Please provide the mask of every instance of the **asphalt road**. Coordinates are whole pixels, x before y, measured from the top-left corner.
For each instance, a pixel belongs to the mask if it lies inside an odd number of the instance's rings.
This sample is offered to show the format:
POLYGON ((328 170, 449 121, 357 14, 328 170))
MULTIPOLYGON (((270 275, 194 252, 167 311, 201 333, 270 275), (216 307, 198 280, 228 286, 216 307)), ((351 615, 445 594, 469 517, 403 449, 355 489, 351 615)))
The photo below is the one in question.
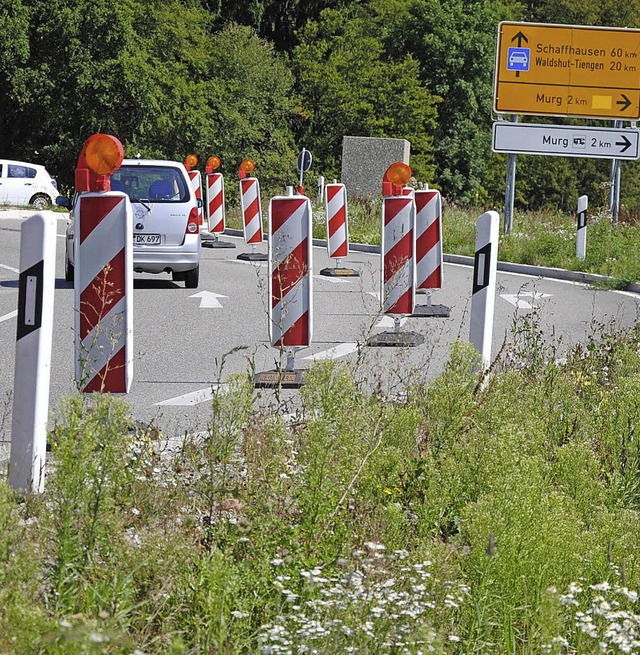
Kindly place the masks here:
MULTIPOLYGON (((237 260, 237 254, 252 251, 240 238, 225 236, 223 240, 235 244, 235 248, 203 249, 199 290, 185 289, 182 283, 173 283, 169 275, 135 274, 134 284, 133 386, 126 398, 135 419, 156 424, 168 436, 203 429, 209 417, 212 391, 234 372, 271 370, 284 355, 269 345, 267 275, 266 262, 254 263, 237 260)), ((388 395, 400 392, 409 378, 416 375, 432 377, 441 371, 455 339, 468 340, 472 269, 466 266, 445 264, 443 289, 434 292, 432 302, 450 307, 449 318, 407 318, 400 330, 423 334, 425 343, 416 347, 368 347, 369 336, 394 329, 391 319, 379 314, 380 255, 354 251, 341 265, 361 272, 358 278, 335 278, 318 275, 321 269, 336 265, 323 248, 313 248, 313 339, 312 346, 296 353, 295 368, 310 368, 314 359, 339 358, 357 364, 357 374, 388 395)), ((562 342, 561 348, 586 339, 598 325, 613 322, 628 326, 639 319, 640 294, 595 290, 577 283, 499 272, 493 338, 494 357, 517 322, 529 319, 534 311, 542 333, 562 342)), ((21 218, 6 218, 15 214, 0 213, 0 442, 10 440, 10 401, 13 384, 21 218)), ((74 290, 64 279, 64 215, 59 215, 58 226, 54 328, 50 409, 53 417, 60 400, 75 391, 73 343, 74 290)), ((274 391, 262 391, 263 400, 270 398, 274 391)), ((418 295, 418 303, 426 303, 424 295, 418 295)), ((258 250, 266 253, 266 242, 258 250)))

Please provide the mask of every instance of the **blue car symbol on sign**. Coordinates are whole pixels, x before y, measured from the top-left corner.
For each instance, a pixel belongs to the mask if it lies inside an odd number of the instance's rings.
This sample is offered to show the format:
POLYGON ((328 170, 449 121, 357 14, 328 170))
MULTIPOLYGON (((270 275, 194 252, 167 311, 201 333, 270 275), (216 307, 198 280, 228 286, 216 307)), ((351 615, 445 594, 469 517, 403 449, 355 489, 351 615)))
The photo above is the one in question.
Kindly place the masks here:
POLYGON ((515 71, 529 71, 530 55, 530 48, 520 48, 512 47, 508 49, 507 69, 515 71))

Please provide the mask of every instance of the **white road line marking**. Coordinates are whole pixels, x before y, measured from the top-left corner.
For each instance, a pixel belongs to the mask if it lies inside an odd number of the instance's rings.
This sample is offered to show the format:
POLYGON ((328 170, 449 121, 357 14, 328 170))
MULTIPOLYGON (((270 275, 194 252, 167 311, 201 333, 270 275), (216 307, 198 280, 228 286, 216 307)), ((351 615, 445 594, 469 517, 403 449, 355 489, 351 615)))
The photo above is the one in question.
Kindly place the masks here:
POLYGON ((329 282, 335 284, 352 284, 352 281, 344 279, 321 275, 314 275, 313 278, 329 282))
POLYGON ((0 268, 3 268, 12 272, 15 273, 19 274, 20 270, 6 265, 0 264, 0 268))
POLYGON ((9 313, 3 316, 0 316, 0 322, 2 322, 13 318, 17 316, 17 310, 14 311, 9 313))
POLYGON ((154 406, 193 406, 211 400, 213 396, 217 391, 226 389, 227 385, 223 383, 222 384, 216 383, 206 388, 185 394, 156 403, 154 403, 154 406))
POLYGON ((347 355, 358 350, 358 342, 346 342, 327 350, 304 357, 301 359, 315 361, 319 360, 336 359, 347 355))

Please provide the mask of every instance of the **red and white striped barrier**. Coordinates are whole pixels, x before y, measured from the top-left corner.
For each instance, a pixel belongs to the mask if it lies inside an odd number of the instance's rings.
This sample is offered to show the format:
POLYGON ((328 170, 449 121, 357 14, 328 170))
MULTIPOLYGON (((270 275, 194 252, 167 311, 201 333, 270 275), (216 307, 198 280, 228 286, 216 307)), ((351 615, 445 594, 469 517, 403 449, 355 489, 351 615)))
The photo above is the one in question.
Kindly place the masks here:
POLYGON ((188 170, 188 174, 190 179, 192 189, 193 189, 196 199, 200 201, 198 209, 198 223, 200 226, 203 225, 203 215, 202 202, 203 198, 202 189, 202 179, 200 171, 196 170, 188 170))
POLYGON ((128 393, 132 381, 133 355, 132 341, 133 331, 133 317, 132 209, 128 196, 120 192, 91 192, 81 194, 79 198, 78 220, 74 237, 75 267, 75 374, 78 387, 83 392, 128 393))
POLYGON ((443 276, 442 219, 440 193, 436 190, 415 190, 416 212, 416 262, 417 272, 416 289, 442 289, 443 276))
POLYGON ((269 273, 269 292, 271 300, 269 310, 269 332, 272 347, 309 347, 312 337, 312 214, 310 198, 303 196, 277 196, 270 200, 268 216, 269 273))
POLYGON ((224 176, 220 173, 209 173, 207 176, 207 215, 208 231, 213 234, 222 234, 225 230, 225 215, 224 192, 224 176))
POLYGON ((491 352, 495 299, 498 249, 499 237, 499 214, 494 211, 488 211, 479 217, 477 223, 476 240, 470 320, 470 342, 481 355, 483 365, 486 369, 491 361, 491 352))
POLYGON ((9 477, 9 484, 14 488, 38 493, 44 491, 44 481, 50 384, 54 305, 56 246, 56 217, 35 214, 23 222, 21 228, 17 327, 9 477))
POLYGON ((347 197, 345 184, 332 183, 325 186, 325 202, 327 233, 327 247, 329 257, 339 259, 347 257, 349 253, 348 230, 347 197))
POLYGON ((415 214, 415 202, 411 196, 389 196, 383 198, 383 222, 382 245, 383 259, 381 289, 382 310, 386 314, 412 315, 415 304, 415 243, 414 236, 415 214))
POLYGON ((241 209, 243 220, 244 239, 247 244, 259 244, 263 242, 260 190, 258 179, 254 177, 247 177, 240 180, 241 209))

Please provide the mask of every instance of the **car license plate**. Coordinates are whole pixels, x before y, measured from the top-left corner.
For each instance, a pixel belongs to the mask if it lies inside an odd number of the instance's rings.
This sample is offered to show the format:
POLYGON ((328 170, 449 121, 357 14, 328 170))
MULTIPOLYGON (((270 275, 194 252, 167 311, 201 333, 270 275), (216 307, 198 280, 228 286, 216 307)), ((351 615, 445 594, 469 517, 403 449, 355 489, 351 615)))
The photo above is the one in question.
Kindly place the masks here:
POLYGON ((134 234, 134 245, 159 245, 161 242, 161 236, 158 234, 134 234))

